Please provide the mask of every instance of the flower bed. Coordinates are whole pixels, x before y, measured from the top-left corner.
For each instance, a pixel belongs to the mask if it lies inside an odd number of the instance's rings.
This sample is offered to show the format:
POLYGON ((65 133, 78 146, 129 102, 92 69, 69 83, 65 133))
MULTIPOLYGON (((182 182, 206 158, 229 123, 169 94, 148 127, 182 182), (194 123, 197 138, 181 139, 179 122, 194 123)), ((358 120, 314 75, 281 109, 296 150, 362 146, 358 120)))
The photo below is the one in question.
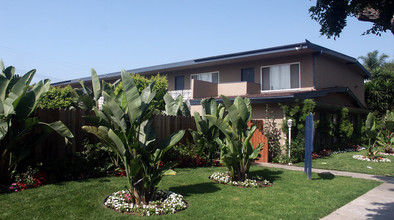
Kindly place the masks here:
POLYGON ((156 194, 157 200, 149 202, 149 205, 136 205, 131 202, 131 196, 129 190, 123 190, 114 193, 107 197, 104 203, 105 206, 120 212, 129 214, 149 216, 154 215, 160 215, 178 212, 187 208, 187 202, 184 200, 182 195, 169 191, 163 191, 159 190, 156 194))
POLYGON ((272 186, 272 183, 270 181, 263 179, 264 178, 258 176, 251 179, 247 179, 244 181, 232 181, 230 176, 228 172, 223 173, 217 172, 216 172, 210 176, 209 179, 213 180, 215 182, 227 185, 231 185, 241 187, 253 187, 251 188, 267 187, 272 186))
POLYGON ((365 161, 380 162, 391 162, 391 160, 386 158, 378 157, 374 157, 376 158, 371 159, 365 156, 361 155, 353 155, 353 159, 361 160, 365 161))
POLYGON ((377 154, 381 155, 386 156, 394 156, 394 153, 389 153, 380 152, 377 154))
POLYGON ((365 147, 362 147, 358 145, 351 148, 349 148, 342 150, 338 151, 326 150, 325 149, 319 152, 320 153, 314 152, 312 154, 312 159, 322 158, 328 156, 338 154, 350 152, 354 152, 358 151, 365 150, 365 147))

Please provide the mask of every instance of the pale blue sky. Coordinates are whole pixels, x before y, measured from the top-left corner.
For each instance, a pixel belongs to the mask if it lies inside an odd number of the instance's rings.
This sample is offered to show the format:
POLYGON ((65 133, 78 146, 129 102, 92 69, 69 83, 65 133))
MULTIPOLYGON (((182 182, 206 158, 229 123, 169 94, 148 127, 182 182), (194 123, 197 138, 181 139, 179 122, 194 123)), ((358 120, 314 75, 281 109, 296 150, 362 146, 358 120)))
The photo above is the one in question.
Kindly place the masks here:
POLYGON ((242 0, 237 1, 223 0, 186 0, 126 1, 70 0, 66 1, 40 0, 33 1, 29 0, 0 0, 1 12, 0 57, 7 66, 11 65, 16 67, 18 73, 22 74, 31 69, 37 69, 36 79, 50 78, 53 82, 90 76, 90 68, 95 68, 99 74, 115 72, 125 69, 131 69, 224 54, 265 48, 303 42, 307 39, 311 42, 337 51, 356 58, 374 50, 388 54, 392 60, 394 56, 394 37, 389 31, 380 37, 374 35, 360 36, 364 31, 372 26, 372 23, 360 22, 354 18, 348 19, 348 23, 339 39, 335 40, 320 36, 318 23, 311 20, 308 11, 309 7, 315 4, 315 0, 278 0, 274 1, 260 0, 242 0))

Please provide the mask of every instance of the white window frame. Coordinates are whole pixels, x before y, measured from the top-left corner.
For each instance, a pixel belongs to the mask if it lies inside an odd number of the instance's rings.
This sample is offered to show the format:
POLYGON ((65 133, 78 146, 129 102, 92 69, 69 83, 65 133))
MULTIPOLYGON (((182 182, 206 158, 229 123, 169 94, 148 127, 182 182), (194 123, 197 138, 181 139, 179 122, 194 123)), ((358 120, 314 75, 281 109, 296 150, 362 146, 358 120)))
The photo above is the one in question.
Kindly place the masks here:
POLYGON ((213 71, 211 72, 207 72, 192 74, 190 76, 190 86, 191 84, 192 76, 204 74, 209 74, 218 73, 218 84, 220 81, 220 71, 213 71))
MULTIPOLYGON (((261 92, 268 92, 283 91, 300 90, 301 88, 301 63, 299 62, 293 62, 291 63, 284 63, 272 65, 261 66, 260 69, 260 82, 261 92), (262 73, 263 68, 269 68, 277 66, 286 65, 292 65, 294 64, 298 64, 299 69, 298 74, 299 72, 299 77, 298 88, 281 89, 271 90, 263 90, 263 77, 262 73)), ((271 82, 270 83, 271 85, 271 82)))

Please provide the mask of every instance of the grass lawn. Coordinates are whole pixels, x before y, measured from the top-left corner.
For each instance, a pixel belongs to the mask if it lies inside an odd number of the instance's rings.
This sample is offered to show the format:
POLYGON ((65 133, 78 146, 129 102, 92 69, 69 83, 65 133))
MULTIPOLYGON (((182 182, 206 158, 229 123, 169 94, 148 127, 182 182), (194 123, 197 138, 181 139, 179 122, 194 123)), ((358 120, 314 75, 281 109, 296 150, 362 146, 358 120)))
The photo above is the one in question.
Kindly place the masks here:
POLYGON ((177 169, 177 176, 166 176, 161 183, 160 188, 174 191, 183 195, 190 205, 188 209, 172 215, 149 217, 138 217, 118 213, 103 206, 104 199, 111 193, 124 188, 125 184, 125 177, 112 177, 60 183, 15 193, 0 194, 0 219, 141 219, 145 218, 154 219, 317 219, 325 216, 354 199, 381 184, 380 182, 335 176, 328 174, 313 174, 313 179, 309 181, 303 172, 299 172, 277 169, 252 166, 251 171, 255 174, 261 175, 275 184, 270 188, 241 188, 214 183, 207 177, 216 171, 225 171, 225 168, 197 168, 177 169))
MULTIPOLYGON (((312 167, 315 168, 334 170, 353 172, 384 176, 394 176, 394 156, 382 156, 391 160, 391 163, 373 162, 357 160, 352 158, 352 156, 358 154, 362 155, 366 155, 366 150, 358 152, 351 152, 332 155, 322 158, 312 160, 312 167)), ((302 167, 304 166, 304 162, 301 162, 294 165, 302 167)))

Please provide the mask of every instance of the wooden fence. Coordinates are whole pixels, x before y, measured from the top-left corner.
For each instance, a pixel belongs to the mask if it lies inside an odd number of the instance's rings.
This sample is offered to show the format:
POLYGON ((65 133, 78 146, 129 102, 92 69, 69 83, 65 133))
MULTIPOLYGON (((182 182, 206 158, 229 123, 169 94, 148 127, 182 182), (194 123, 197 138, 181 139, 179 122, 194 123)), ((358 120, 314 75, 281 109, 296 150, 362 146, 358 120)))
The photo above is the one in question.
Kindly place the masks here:
MULTIPOLYGON (((63 158, 68 153, 74 153, 83 151, 84 146, 83 145, 86 140, 93 142, 99 141, 92 135, 85 132, 81 127, 86 124, 82 117, 84 115, 91 115, 95 112, 78 109, 65 110, 61 109, 36 109, 35 114, 41 121, 49 123, 60 120, 69 128, 74 135, 74 137, 71 141, 71 145, 64 145, 64 139, 55 134, 50 136, 44 144, 40 146, 36 146, 35 155, 36 159, 49 158, 63 158)), ((153 124, 156 128, 156 135, 158 140, 163 140, 171 134, 179 130, 186 130, 185 136, 181 141, 182 143, 193 142, 189 129, 196 130, 196 127, 194 117, 178 116, 154 115, 153 124)), ((257 162, 268 162, 268 140, 262 133, 262 121, 256 120, 252 120, 248 125, 255 124, 259 126, 251 140, 254 147, 261 143, 265 143, 263 149, 260 153, 262 155, 257 162)))
POLYGON ((83 115, 87 115, 94 114, 93 112, 79 109, 36 109, 35 114, 41 121, 49 123, 56 121, 62 121, 70 130, 73 134, 74 138, 70 140, 70 144, 66 146, 63 138, 55 133, 51 134, 47 140, 40 146, 35 146, 35 159, 47 159, 62 158, 68 153, 74 153, 83 151, 83 144, 86 139, 90 139, 94 140, 93 136, 88 134, 82 130, 82 126, 86 124, 82 117, 83 115))

